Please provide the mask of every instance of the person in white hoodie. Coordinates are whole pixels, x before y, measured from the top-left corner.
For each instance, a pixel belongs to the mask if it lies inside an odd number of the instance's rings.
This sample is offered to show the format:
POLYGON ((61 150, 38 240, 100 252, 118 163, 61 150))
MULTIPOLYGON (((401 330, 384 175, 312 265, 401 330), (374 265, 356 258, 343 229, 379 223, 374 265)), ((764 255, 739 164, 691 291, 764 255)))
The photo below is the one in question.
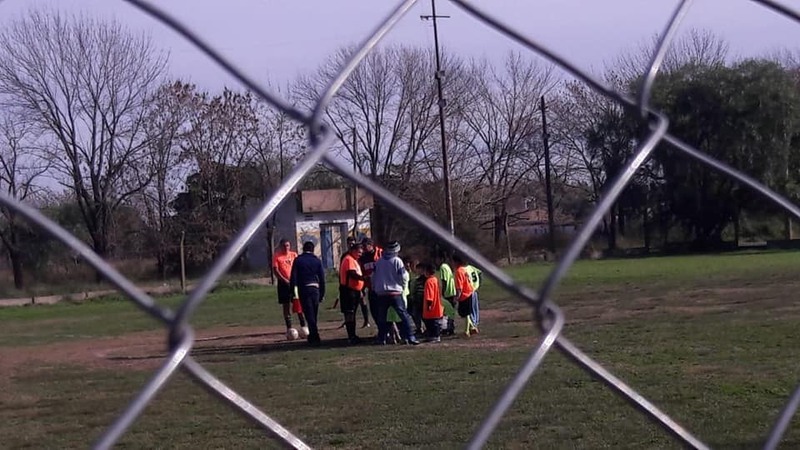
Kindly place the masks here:
POLYGON ((394 308, 401 320, 401 337, 410 344, 418 346, 419 342, 414 335, 409 314, 407 312, 403 298, 403 292, 409 276, 401 259, 398 255, 401 248, 399 242, 393 241, 384 247, 383 255, 375 264, 375 268, 372 277, 372 288, 377 296, 376 306, 380 309, 374 313, 378 323, 378 334, 376 338, 376 344, 385 345, 389 330, 389 325, 386 319, 389 308, 394 308))

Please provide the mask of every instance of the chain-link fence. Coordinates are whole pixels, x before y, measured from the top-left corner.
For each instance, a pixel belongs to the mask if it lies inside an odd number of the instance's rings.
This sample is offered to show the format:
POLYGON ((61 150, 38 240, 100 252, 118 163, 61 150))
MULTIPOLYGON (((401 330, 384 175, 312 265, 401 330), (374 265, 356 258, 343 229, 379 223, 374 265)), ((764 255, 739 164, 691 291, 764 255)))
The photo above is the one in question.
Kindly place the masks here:
MULTIPOLYGON (((77 252, 144 311, 162 322, 169 335, 169 356, 125 411, 95 444, 96 448, 109 448, 124 434, 158 392, 180 368, 212 394, 265 429, 279 442, 294 448, 309 448, 302 440, 225 384, 189 355, 195 341, 191 323, 192 316, 219 278, 224 275, 258 230, 299 183, 318 164, 324 164, 370 192, 387 205, 406 215, 446 245, 463 250, 466 256, 512 295, 529 304, 535 310, 536 324, 542 329, 542 336, 519 371, 490 410, 469 443, 468 448, 481 448, 487 441, 508 409, 550 352, 555 348, 581 368, 599 380, 683 444, 696 448, 708 448, 703 442, 624 382, 584 353, 563 334, 565 315, 550 298, 553 291, 575 261, 617 198, 658 145, 666 143, 691 158, 745 185, 800 219, 800 209, 752 178, 701 152, 669 133, 669 119, 651 107, 650 98, 655 78, 682 19, 693 2, 681 0, 661 34, 635 99, 613 89, 577 67, 567 59, 506 25, 470 2, 459 0, 450 1, 471 16, 558 65, 578 79, 648 121, 649 132, 617 177, 608 184, 603 196, 538 292, 516 284, 511 278, 479 253, 381 186, 355 173, 329 151, 336 136, 323 121, 325 109, 356 67, 412 7, 418 0, 401 0, 392 12, 358 48, 334 79, 330 80, 327 89, 310 112, 297 110, 280 98, 266 91, 180 22, 162 11, 150 1, 126 0, 131 4, 175 30, 264 100, 307 128, 310 151, 234 239, 197 286, 176 311, 163 308, 78 239, 36 210, 19 202, 4 192, 0 192, 0 202, 47 231, 77 252)), ((765 448, 772 449, 778 445, 800 402, 799 386, 793 393, 778 417, 766 441, 765 448)), ((790 20, 800 22, 800 13, 771 0, 752 0, 790 20)))

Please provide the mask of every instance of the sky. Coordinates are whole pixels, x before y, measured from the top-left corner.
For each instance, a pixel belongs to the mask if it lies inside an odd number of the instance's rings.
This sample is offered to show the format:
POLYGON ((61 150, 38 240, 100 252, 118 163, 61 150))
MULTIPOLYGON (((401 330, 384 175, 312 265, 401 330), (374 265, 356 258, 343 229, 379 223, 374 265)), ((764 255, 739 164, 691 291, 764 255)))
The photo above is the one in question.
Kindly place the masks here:
MULTIPOLYGON (((362 41, 399 2, 395 0, 152 0, 200 35, 261 84, 286 85, 298 75, 311 72, 341 47, 362 41)), ((475 4, 535 40, 547 45, 582 68, 599 71, 605 63, 663 30, 678 0, 472 0, 475 4)), ((213 91, 226 87, 240 88, 239 84, 176 33, 121 0, 0 0, 0 27, 32 8, 54 9, 116 19, 136 32, 143 31, 151 34, 156 44, 170 53, 170 75, 194 82, 201 88, 213 91)), ((752 56, 781 49, 800 49, 800 25, 749 0, 695 0, 681 26, 683 31, 693 28, 709 29, 728 41, 735 55, 752 56)), ((451 16, 438 22, 441 50, 465 57, 485 57, 498 62, 511 50, 528 51, 444 0, 437 0, 437 14, 451 16)), ((420 15, 430 14, 430 0, 420 0, 386 38, 385 43, 434 47, 432 23, 420 19, 420 15)), ((782 0, 783 4, 798 9, 797 0, 782 0)))

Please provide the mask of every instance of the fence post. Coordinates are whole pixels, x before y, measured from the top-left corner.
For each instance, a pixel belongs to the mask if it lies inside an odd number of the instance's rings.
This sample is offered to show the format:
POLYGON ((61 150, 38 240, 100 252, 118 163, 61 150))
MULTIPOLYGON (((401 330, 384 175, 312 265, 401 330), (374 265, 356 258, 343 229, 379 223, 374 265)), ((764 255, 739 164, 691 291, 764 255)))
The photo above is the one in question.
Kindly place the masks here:
POLYGON ((185 231, 181 231, 180 246, 180 255, 181 277, 181 291, 184 295, 186 292, 186 284, 185 261, 185 252, 184 248, 185 238, 185 231))

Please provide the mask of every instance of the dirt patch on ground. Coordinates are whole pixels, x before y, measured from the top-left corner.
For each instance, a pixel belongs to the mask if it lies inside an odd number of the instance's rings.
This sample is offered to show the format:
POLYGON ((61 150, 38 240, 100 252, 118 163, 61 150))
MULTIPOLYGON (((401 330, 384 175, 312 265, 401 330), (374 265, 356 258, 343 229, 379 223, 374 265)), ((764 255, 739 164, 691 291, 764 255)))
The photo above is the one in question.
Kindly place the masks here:
MULTIPOLYGON (((563 308, 569 323, 596 322, 612 322, 665 314, 693 315, 712 314, 730 311, 743 308, 786 308, 786 302, 793 302, 796 297, 793 293, 797 288, 791 286, 785 293, 783 288, 756 286, 752 287, 734 287, 673 290, 648 296, 620 293, 612 297, 594 299, 586 303, 567 302, 563 308)), ((795 309, 794 305, 788 308, 795 309)))
MULTIPOLYGON (((131 333, 122 336, 91 339, 35 346, 6 347, 0 349, 0 388, 11 379, 18 370, 31 365, 42 365, 55 366, 64 364, 79 365, 90 368, 152 370, 162 364, 168 352, 166 330, 131 333)), ((216 354, 266 351, 270 347, 278 347, 290 345, 303 345, 302 341, 288 342, 285 336, 285 329, 281 326, 265 327, 225 327, 201 330, 196 332, 196 341, 192 351, 192 355, 203 357, 216 354)), ((321 331, 332 338, 343 332, 338 329, 339 322, 321 323, 321 331)))
MULTIPOLYGON (((683 290, 677 290, 650 295, 617 293, 613 297, 602 294, 590 301, 578 302, 565 299, 563 308, 569 323, 594 322, 611 322, 663 314, 679 314, 696 315, 723 312, 740 308, 768 307, 795 311, 798 307, 795 301, 794 286, 787 286, 777 290, 775 286, 752 286, 683 290)), ((48 365, 74 364, 94 368, 152 370, 162 364, 167 355, 166 330, 132 333, 117 337, 99 338, 37 346, 25 346, 0 348, 0 388, 11 379, 19 368, 33 364, 48 365)), ((282 325, 270 327, 222 327, 198 331, 192 354, 200 358, 230 358, 232 354, 259 353, 280 349, 287 349, 304 342, 287 342, 282 325)), ((528 341, 489 338, 480 335, 469 339, 462 337, 445 339, 440 345, 444 347, 463 347, 499 349, 520 345, 529 345, 528 341)), ((520 303, 518 309, 511 309, 504 305, 500 308, 487 309, 480 313, 485 322, 529 322, 533 314, 527 305, 520 303)), ((321 331, 326 341, 344 341, 345 332, 338 320, 321 323, 321 331)), ((360 361, 342 362, 349 366, 360 361)))

